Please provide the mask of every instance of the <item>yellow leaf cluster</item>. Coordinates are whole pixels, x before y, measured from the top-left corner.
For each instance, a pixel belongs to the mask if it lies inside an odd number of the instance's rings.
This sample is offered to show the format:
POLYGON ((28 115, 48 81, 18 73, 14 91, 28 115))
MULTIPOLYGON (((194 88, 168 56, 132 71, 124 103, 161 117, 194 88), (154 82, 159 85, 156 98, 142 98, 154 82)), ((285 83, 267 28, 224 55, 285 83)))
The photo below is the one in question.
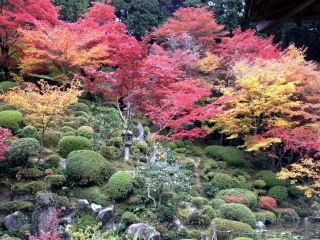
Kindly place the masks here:
POLYGON ((205 53, 206 57, 203 58, 198 61, 197 66, 200 71, 207 74, 208 73, 213 72, 216 68, 217 70, 220 60, 221 59, 217 56, 212 54, 213 53, 207 52, 205 53))

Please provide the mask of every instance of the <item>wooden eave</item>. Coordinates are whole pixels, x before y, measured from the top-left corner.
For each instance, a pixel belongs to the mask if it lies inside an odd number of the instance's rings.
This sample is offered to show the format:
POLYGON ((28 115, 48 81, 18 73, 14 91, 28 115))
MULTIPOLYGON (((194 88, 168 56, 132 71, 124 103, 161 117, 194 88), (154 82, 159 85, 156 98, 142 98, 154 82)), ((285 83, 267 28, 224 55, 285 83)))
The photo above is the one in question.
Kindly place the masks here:
POLYGON ((268 30, 281 22, 295 22, 300 27, 302 20, 320 19, 320 0, 244 0, 244 6, 245 18, 249 19, 252 21, 259 21, 257 28, 258 31, 263 32, 268 30))

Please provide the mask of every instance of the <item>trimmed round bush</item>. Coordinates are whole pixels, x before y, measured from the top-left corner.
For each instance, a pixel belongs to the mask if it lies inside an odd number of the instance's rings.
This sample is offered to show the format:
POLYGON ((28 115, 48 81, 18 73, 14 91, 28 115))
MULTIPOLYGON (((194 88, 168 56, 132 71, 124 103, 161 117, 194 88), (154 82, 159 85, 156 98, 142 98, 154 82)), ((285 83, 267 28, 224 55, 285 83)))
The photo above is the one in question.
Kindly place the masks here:
POLYGON ((276 221, 276 217, 275 213, 274 213, 270 211, 265 211, 266 219, 266 223, 274 223, 276 221))
POLYGON ((102 146, 100 149, 99 153, 105 158, 108 159, 112 159, 116 158, 116 154, 115 147, 111 146, 102 146))
POLYGON ((228 174, 222 173, 216 173, 211 181, 212 184, 216 187, 221 190, 224 189, 240 187, 241 183, 235 178, 230 177, 228 174))
POLYGON ((217 238, 220 240, 228 240, 229 238, 227 231, 228 231, 232 230, 233 234, 233 237, 242 237, 247 235, 248 233, 251 237, 254 232, 254 230, 248 224, 241 222, 226 219, 216 218, 212 221, 214 221, 217 231, 217 238))
POLYGON ((39 178, 43 176, 43 172, 41 170, 34 168, 29 168, 25 170, 24 177, 27 178, 31 179, 35 179, 39 178))
POLYGON ((25 138, 36 138, 37 140, 38 136, 38 132, 37 129, 33 126, 28 126, 30 125, 26 126, 22 129, 21 134, 22 137, 25 138))
POLYGON ((297 198, 304 196, 304 195, 306 191, 305 189, 300 189, 296 186, 290 186, 288 189, 289 194, 294 197, 297 198))
POLYGON ((25 165, 30 156, 36 155, 39 153, 40 145, 39 141, 37 139, 31 138, 21 138, 16 140, 10 145, 10 148, 8 152, 8 160, 12 163, 18 166, 19 165, 25 165))
POLYGON ((0 93, 4 93, 11 89, 12 88, 19 86, 16 82, 8 81, 2 81, 4 82, 0 82, 0 93))
POLYGON ((281 203, 288 195, 288 191, 286 187, 282 186, 277 186, 270 188, 270 189, 268 193, 268 195, 272 197, 276 200, 277 200, 278 203, 281 203))
POLYGON ((140 220, 139 219, 134 213, 130 212, 124 212, 122 215, 122 222, 129 225, 129 224, 138 223, 140 220))
POLYGON ((255 217, 256 221, 260 221, 264 223, 266 222, 266 213, 264 212, 254 212, 255 217))
POLYGON ((223 200, 227 203, 240 203, 245 205, 249 207, 250 208, 254 207, 257 203, 257 197, 254 193, 249 190, 240 188, 232 188, 228 189, 222 190, 217 193, 216 198, 219 198, 223 200))
POLYGON ((91 187, 84 187, 74 188, 70 190, 70 195, 71 193, 73 197, 80 199, 85 199, 89 201, 90 202, 98 204, 105 206, 109 204, 110 204, 109 199, 108 197, 103 194, 99 187, 95 186, 91 187))
POLYGON ((184 148, 185 147, 185 143, 181 140, 178 140, 174 142, 176 144, 177 148, 184 148))
POLYGON ((89 114, 83 111, 75 111, 74 114, 75 117, 79 117, 79 116, 87 118, 90 117, 87 115, 89 114))
POLYGON ((146 126, 142 129, 144 129, 144 134, 147 136, 150 132, 150 128, 146 126))
POLYGON ((172 150, 176 149, 177 147, 176 143, 172 142, 168 142, 167 144, 166 142, 166 147, 170 148, 172 150))
POLYGON ((52 186, 55 187, 62 186, 66 181, 66 177, 63 175, 58 175, 55 174, 51 175, 47 175, 44 179, 44 181, 48 183, 52 186))
POLYGON ((70 153, 67 157, 66 164, 66 172, 68 183, 83 186, 85 185, 96 184, 100 185, 108 181, 108 180, 116 171, 115 167, 111 164, 100 154, 91 150, 77 150, 79 151, 74 151, 70 153))
POLYGON ((45 160, 45 162, 48 166, 48 168, 58 168, 59 166, 60 160, 60 156, 59 156, 55 154, 51 155, 49 155, 45 160))
POLYGON ((187 219, 188 223, 188 225, 199 227, 204 229, 210 226, 211 218, 205 214, 201 211, 194 211, 189 215, 187 219))
POLYGON ((69 131, 71 132, 67 132, 63 133, 63 136, 76 136, 76 135, 75 131, 69 131))
POLYGON ((74 117, 73 120, 77 122, 78 126, 81 125, 79 126, 83 125, 87 125, 89 121, 88 120, 87 118, 79 116, 80 117, 74 117))
POLYGON ((65 133, 68 132, 75 132, 75 129, 69 126, 63 126, 62 128, 61 126, 61 131, 65 133))
POLYGON ((91 139, 92 136, 94 132, 95 131, 91 128, 93 127, 87 126, 82 126, 78 128, 77 133, 78 136, 87 137, 85 138, 91 139))
POLYGON ((193 199, 192 197, 191 204, 193 205, 199 209, 200 209, 205 205, 207 205, 209 201, 207 201, 209 200, 203 197, 194 197, 193 199))
POLYGON ((92 145, 90 140, 84 137, 80 136, 65 136, 61 138, 58 144, 58 151, 61 156, 65 158, 70 152, 78 150, 87 150, 91 149, 92 145))
MULTIPOLYGON (((71 127, 72 129, 77 129, 79 125, 79 123, 77 121, 73 120, 71 121, 66 121, 61 124, 63 127, 68 126, 66 127, 71 127)), ((76 130, 72 130, 74 131, 76 130)))
POLYGON ((107 145, 110 146, 119 147, 117 148, 122 147, 123 140, 122 137, 112 137, 114 138, 110 138, 107 142, 107 145))
POLYGON ((267 187, 272 188, 270 187, 279 186, 286 186, 286 180, 282 179, 277 179, 276 177, 276 173, 271 171, 272 170, 262 170, 257 173, 258 179, 265 181, 267 187))
POLYGON ((256 223, 255 216, 251 210, 249 208, 242 204, 234 203, 230 203, 228 204, 222 205, 220 209, 220 214, 222 218, 232 220, 238 221, 249 224, 253 229, 254 228, 256 223))
POLYGON ((148 148, 148 144, 144 141, 137 141, 134 145, 142 152, 146 152, 148 148))
POLYGON ((255 180, 254 185, 256 188, 264 188, 266 186, 266 182, 263 180, 255 180))
POLYGON ((123 198, 127 196, 132 190, 133 188, 132 177, 130 173, 128 172, 122 171, 118 171, 111 176, 108 182, 107 188, 111 198, 116 199, 123 198))
POLYGON ((68 108, 73 110, 74 112, 81 111, 82 111, 88 114, 89 112, 89 107, 84 103, 78 103, 68 106, 68 108))
POLYGON ((203 208, 202 212, 207 215, 210 219, 214 219, 212 218, 216 217, 216 211, 209 205, 205 205, 203 208))
MULTIPOLYGON (((53 148, 57 147, 58 144, 61 137, 61 136, 60 132, 56 131, 49 130, 44 132, 44 137, 43 144, 44 146, 49 148, 53 148)), ((42 135, 40 131, 39 133, 39 139, 43 138, 42 137, 42 135)))
POLYGON ((18 108, 14 106, 8 104, 4 104, 0 106, 0 111, 11 110, 17 110, 18 108))
POLYGON ((227 203, 225 201, 221 199, 215 198, 216 199, 212 199, 209 203, 209 205, 213 207, 213 209, 220 209, 221 206, 227 203))
POLYGON ((259 207, 263 209, 272 210, 273 210, 277 207, 277 203, 275 199, 269 196, 262 196, 259 200, 259 207))
POLYGON ((228 146, 226 147, 221 146, 217 145, 212 145, 214 146, 209 146, 205 148, 205 152, 209 157, 226 162, 229 166, 233 166, 237 167, 242 166, 245 164, 245 158, 244 160, 245 155, 243 151, 242 151, 237 148, 228 146))
POLYGON ((13 133, 17 131, 23 124, 23 120, 24 120, 21 112, 14 110, 6 110, 0 112, 0 127, 6 128, 10 129, 13 133))

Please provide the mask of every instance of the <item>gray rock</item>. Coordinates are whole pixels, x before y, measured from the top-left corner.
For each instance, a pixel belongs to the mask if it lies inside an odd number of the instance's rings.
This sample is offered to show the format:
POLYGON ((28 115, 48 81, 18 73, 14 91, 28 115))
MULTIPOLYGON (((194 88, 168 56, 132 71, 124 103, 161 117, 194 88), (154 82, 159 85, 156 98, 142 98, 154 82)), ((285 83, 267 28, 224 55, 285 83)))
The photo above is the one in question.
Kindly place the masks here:
POLYGON ((261 221, 257 221, 256 226, 257 229, 260 230, 265 230, 266 228, 263 222, 261 221))
POLYGON ((33 201, 35 200, 35 196, 31 194, 18 194, 13 196, 13 201, 33 201))
POLYGON ((106 225, 110 220, 113 217, 114 213, 114 205, 111 205, 111 206, 102 210, 98 213, 97 219, 102 222, 102 226, 106 225))
POLYGON ((97 214, 101 211, 102 207, 103 206, 93 203, 91 203, 90 208, 91 206, 92 213, 96 215, 97 214))
POLYGON ((66 169, 66 159, 65 158, 61 158, 59 164, 59 165, 62 169, 66 169))
POLYGON ((143 125, 139 122, 138 121, 137 128, 139 132, 139 134, 136 139, 136 140, 140 141, 144 141, 144 130, 143 125))
POLYGON ((160 233, 158 232, 152 227, 144 223, 136 223, 138 224, 133 224, 128 227, 126 231, 126 234, 129 234, 133 236, 137 233, 138 234, 138 238, 144 239, 148 239, 159 240, 160 238, 160 233))
POLYGON ((51 194, 52 193, 42 193, 37 196, 37 197, 34 211, 32 215, 31 230, 31 234, 36 237, 40 236, 42 232, 49 232, 56 231, 58 226, 57 227, 58 223, 59 222, 55 221, 57 211, 56 210, 54 200, 51 194))
POLYGON ((173 223, 175 228, 179 233, 183 227, 184 227, 180 220, 176 217, 175 216, 173 223))
POLYGON ((20 212, 21 211, 17 211, 7 216, 3 219, 3 224, 7 230, 8 230, 12 228, 20 228, 20 227, 28 222, 28 220, 27 216, 20 212))
POLYGON ((82 210, 86 210, 89 206, 89 202, 85 199, 77 199, 76 202, 76 209, 80 211, 82 210))

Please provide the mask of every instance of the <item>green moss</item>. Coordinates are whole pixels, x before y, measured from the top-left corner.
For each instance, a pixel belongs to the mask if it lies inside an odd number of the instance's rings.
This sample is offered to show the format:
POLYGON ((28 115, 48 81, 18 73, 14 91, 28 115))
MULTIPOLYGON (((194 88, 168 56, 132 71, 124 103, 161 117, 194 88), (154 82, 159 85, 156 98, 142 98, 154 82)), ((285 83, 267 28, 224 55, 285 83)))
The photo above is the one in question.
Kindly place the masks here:
POLYGON ((106 206, 111 203, 109 197, 102 192, 99 187, 95 186, 93 187, 89 187, 85 188, 85 187, 71 189, 69 193, 70 197, 70 198, 87 199, 89 202, 99 204, 103 206, 106 206))
POLYGON ((78 128, 77 132, 77 136, 81 136, 87 138, 87 139, 91 139, 92 136, 94 132, 95 131, 91 128, 93 127, 87 126, 82 126, 78 128))
POLYGON ((116 158, 116 154, 115 147, 111 146, 102 146, 100 149, 99 153, 105 158, 108 159, 114 159, 116 158))
POLYGON ((63 175, 58 175, 55 174, 51 175, 47 175, 44 179, 44 181, 48 183, 52 186, 55 187, 62 186, 66 181, 66 177, 63 175))
POLYGON ((26 201, 10 201, 12 202, 0 203, 0 212, 7 213, 11 213, 17 211, 31 211, 33 206, 34 205, 30 202, 26 201))
POLYGON ((23 124, 23 120, 24 120, 21 112, 13 110, 6 110, 0 112, 0 127, 7 128, 11 130, 14 134, 23 124))
POLYGON ((126 224, 131 224, 140 222, 139 221, 139 219, 134 213, 130 212, 124 212, 122 215, 122 222, 126 224))
POLYGON ((111 197, 111 198, 115 199, 124 198, 131 192, 133 188, 132 177, 130 173, 129 172, 119 171, 118 171, 111 176, 108 182, 108 191, 111 197))
MULTIPOLYGON (((61 133, 57 131, 53 131, 51 130, 49 131, 45 131, 44 136, 43 145, 46 147, 50 148, 54 148, 58 146, 59 141, 61 137, 61 133)), ((39 133, 39 139, 43 138, 42 137, 42 135, 40 131, 39 133)))
POLYGON ((48 155, 50 156, 46 157, 45 162, 47 164, 48 168, 58 168, 59 166, 60 160, 60 156, 59 156, 55 154, 51 154, 53 155, 48 155))
POLYGON ((28 168, 27 170, 26 168, 24 175, 22 175, 26 178, 32 179, 36 179, 42 177, 44 173, 42 173, 44 172, 40 170, 35 168, 28 168))
POLYGON ((58 150, 61 156, 63 157, 67 157, 68 154, 73 151, 79 150, 83 150, 85 149, 90 150, 92 146, 91 141, 88 139, 84 137, 78 136, 65 136, 61 138, 58 144, 58 150))
POLYGON ((83 111, 75 111, 74 114, 75 117, 79 117, 79 116, 87 118, 89 117, 88 113, 87 113, 83 111))
POLYGON ((42 191, 48 189, 48 185, 45 182, 41 181, 34 181, 30 182, 18 182, 13 185, 11 189, 13 193, 19 194, 28 193, 35 194, 40 191, 42 191))
POLYGON ((228 146, 226 147, 215 145, 204 148, 206 149, 205 150, 205 151, 208 156, 217 160, 225 161, 228 165, 237 167, 239 166, 243 166, 245 163, 245 153, 237 148, 228 146))
POLYGON ((229 239, 228 233, 227 232, 231 230, 233 233, 233 237, 242 237, 247 235, 252 236, 254 232, 254 230, 248 224, 236 221, 218 218, 215 218, 214 220, 217 231, 217 236, 219 240, 225 240, 229 239))
POLYGON ((220 210, 220 214, 222 218, 226 219, 233 220, 241 222, 246 223, 252 227, 253 228, 255 227, 256 219, 255 221, 255 216, 251 210, 247 207, 244 205, 236 203, 228 203, 230 204, 225 204, 221 206, 220 210))
POLYGON ((194 197, 193 199, 192 197, 191 204, 193 205, 199 209, 200 209, 209 202, 208 199, 207 199, 203 197, 194 197))
POLYGON ((74 151, 69 154, 66 161, 66 173, 69 184, 79 185, 83 186, 84 185, 96 184, 100 185, 108 181, 109 179, 116 171, 115 167, 111 164, 100 154, 90 150, 77 150, 79 151, 74 151))

